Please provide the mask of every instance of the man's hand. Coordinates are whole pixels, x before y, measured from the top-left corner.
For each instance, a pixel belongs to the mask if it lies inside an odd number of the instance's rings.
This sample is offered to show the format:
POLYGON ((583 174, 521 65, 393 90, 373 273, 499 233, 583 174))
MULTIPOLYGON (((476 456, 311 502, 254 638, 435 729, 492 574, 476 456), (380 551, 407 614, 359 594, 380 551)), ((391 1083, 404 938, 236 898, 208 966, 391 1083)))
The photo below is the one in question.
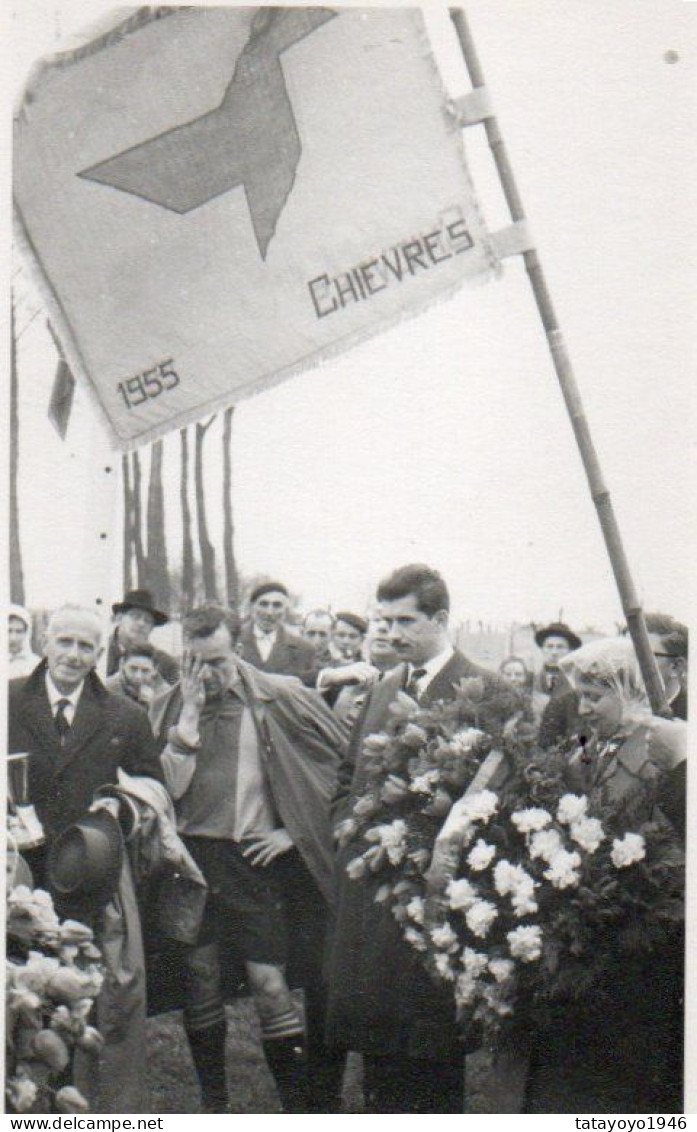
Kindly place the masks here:
POLYGON ((334 686, 357 685, 368 688, 378 681, 380 677, 380 670, 364 661, 360 661, 355 663, 332 668, 323 669, 319 675, 317 686, 319 690, 334 686))
POLYGON ((242 851, 242 855, 254 865, 266 866, 279 856, 287 852, 293 847, 293 843, 285 828, 280 828, 265 834, 253 835, 242 851))
POLYGON ((195 746, 199 742, 198 729, 200 712, 205 702, 205 689, 201 675, 202 664, 200 658, 196 658, 187 653, 183 656, 182 672, 180 686, 183 704, 182 710, 177 727, 177 731, 184 742, 195 746))

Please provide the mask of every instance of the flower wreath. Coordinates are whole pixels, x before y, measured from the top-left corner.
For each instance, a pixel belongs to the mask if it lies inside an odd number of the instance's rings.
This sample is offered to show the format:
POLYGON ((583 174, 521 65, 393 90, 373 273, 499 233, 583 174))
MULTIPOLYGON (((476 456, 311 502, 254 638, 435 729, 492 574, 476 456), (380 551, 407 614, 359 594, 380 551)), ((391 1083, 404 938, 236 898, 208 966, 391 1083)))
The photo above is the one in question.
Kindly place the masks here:
POLYGON ((400 692, 387 730, 363 740, 368 780, 350 815, 337 829, 340 842, 356 844, 358 851, 346 868, 352 880, 374 886, 374 899, 390 908, 407 943, 417 951, 435 980, 450 983, 461 1022, 481 1025, 483 1043, 496 1046, 524 1005, 529 1009, 569 995, 602 1004, 604 986, 609 991, 630 957, 661 949, 683 917, 684 857, 667 822, 651 820, 628 804, 592 809, 587 795, 570 792, 566 779, 571 752, 568 745, 541 752, 519 696, 478 679, 460 682, 453 700, 423 709, 400 692))

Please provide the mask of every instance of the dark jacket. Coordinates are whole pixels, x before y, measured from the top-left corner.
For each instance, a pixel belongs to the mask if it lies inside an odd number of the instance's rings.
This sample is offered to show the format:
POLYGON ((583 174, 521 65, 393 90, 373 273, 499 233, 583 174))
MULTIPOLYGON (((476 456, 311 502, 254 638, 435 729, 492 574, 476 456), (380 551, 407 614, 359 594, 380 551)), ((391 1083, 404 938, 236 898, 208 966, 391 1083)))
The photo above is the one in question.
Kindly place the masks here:
MULTIPOLYGON (((346 864, 360 851, 355 842, 340 850, 337 856, 338 905, 336 927, 329 955, 329 1038, 337 1046, 375 1055, 395 1055, 453 1061, 463 1057, 456 1027, 452 987, 436 985, 427 974, 420 956, 403 940, 400 928, 389 910, 373 900, 382 879, 367 882, 350 880, 345 872, 346 864)), ((389 718, 389 706, 406 683, 407 669, 400 664, 372 688, 354 729, 346 758, 342 764, 336 804, 336 819, 346 816, 366 783, 361 751, 363 738, 384 728, 389 718)), ((453 698, 455 684, 461 679, 479 676, 490 682, 496 678, 457 651, 424 692, 422 704, 453 698)))
POLYGON ((538 742, 543 749, 550 748, 563 741, 583 733, 583 724, 578 712, 579 697, 573 687, 567 683, 559 685, 549 700, 542 714, 538 735, 538 742))
POLYGON ((318 671, 315 651, 309 643, 294 635, 283 625, 279 626, 272 650, 267 660, 263 660, 258 650, 251 621, 244 626, 241 636, 242 649, 241 654, 242 658, 261 672, 272 674, 297 676, 307 687, 314 687, 318 671))
MULTIPOLYGON (((281 820, 327 902, 333 903, 333 869, 334 857, 330 818, 330 805, 336 786, 337 770, 346 745, 345 731, 317 694, 293 680, 261 673, 241 662, 239 669, 249 706, 252 710, 260 739, 260 750, 274 804, 281 820)), ((150 717, 162 748, 166 745, 169 729, 178 722, 182 701, 178 686, 153 703, 150 717)))
MULTIPOLYGON (((163 650, 155 648, 153 659, 159 674, 165 682, 171 686, 178 681, 180 673, 179 664, 170 654, 163 650)), ((118 641, 118 626, 108 641, 106 669, 108 677, 118 672, 120 658, 123 653, 118 641)))
POLYGON ((134 776, 144 775, 163 783, 163 777, 153 736, 146 716, 138 706, 108 693, 94 671, 86 677, 73 722, 64 746, 60 747, 45 686, 46 661, 42 661, 30 676, 10 682, 8 715, 9 733, 8 752, 29 752, 29 797, 35 807, 48 841, 81 816, 89 807, 97 790, 104 785, 116 783, 119 767, 134 776))

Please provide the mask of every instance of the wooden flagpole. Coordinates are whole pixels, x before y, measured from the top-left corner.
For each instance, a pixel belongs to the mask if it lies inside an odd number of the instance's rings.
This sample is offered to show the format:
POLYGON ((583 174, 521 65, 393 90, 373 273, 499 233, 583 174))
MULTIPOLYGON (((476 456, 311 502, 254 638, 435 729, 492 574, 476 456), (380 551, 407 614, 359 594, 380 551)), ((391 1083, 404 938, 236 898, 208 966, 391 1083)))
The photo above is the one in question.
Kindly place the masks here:
MULTIPOLYGON (((672 715, 652 651, 641 606, 633 582, 609 492, 606 487, 566 345, 551 299, 541 264, 536 249, 521 252, 544 329, 557 376, 571 421, 602 530, 628 627, 635 649, 653 714, 672 715)), ((527 219, 504 142, 495 115, 487 113, 481 117, 512 220, 521 223, 527 219)), ((450 15, 455 28, 472 85, 475 91, 486 87, 482 70, 464 10, 451 7, 450 15)))

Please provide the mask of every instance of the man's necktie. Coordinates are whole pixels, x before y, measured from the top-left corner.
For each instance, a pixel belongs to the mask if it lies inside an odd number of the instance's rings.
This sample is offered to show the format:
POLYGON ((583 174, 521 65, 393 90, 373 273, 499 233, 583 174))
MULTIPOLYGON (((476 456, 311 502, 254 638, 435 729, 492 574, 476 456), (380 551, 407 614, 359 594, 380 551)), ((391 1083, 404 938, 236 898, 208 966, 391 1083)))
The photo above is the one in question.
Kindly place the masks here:
POLYGON ((67 708, 70 704, 69 699, 60 699, 57 704, 57 710, 54 719, 54 724, 62 746, 65 742, 66 738, 70 731, 71 727, 65 713, 67 708))
POLYGON ((420 687, 419 686, 421 678, 426 675, 426 669, 424 667, 413 669, 410 676, 405 689, 406 693, 414 699, 418 699, 420 687))

